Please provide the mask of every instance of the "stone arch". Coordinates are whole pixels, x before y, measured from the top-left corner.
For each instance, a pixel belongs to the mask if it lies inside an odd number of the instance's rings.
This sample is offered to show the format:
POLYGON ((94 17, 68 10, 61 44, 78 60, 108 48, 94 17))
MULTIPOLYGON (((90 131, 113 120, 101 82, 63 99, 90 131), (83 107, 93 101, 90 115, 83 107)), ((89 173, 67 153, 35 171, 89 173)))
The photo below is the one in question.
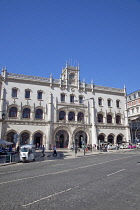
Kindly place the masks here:
POLYGON ((59 126, 61 127, 56 128, 54 132, 54 139, 53 137, 54 141, 52 143, 58 147, 56 148, 68 148, 68 147, 70 143, 70 132, 68 128, 64 126, 59 126))
POLYGON ((116 143, 118 144, 122 143, 124 136, 123 134, 118 134, 116 138, 116 143))
POLYGON ((29 144, 30 144, 30 137, 31 133, 27 130, 25 130, 21 132, 20 135, 20 145, 29 144))
POLYGON ((18 133, 16 131, 12 129, 12 130, 7 131, 6 134, 6 141, 12 142, 13 143, 12 146, 13 147, 17 146, 16 145, 16 143, 14 141, 14 135, 18 133))
POLYGON ((108 143, 114 144, 114 139, 115 135, 111 133, 110 133, 107 138, 108 143))
POLYGON ((89 130, 82 128, 84 127, 80 127, 76 129, 75 129, 73 133, 73 139, 74 143, 73 141, 74 144, 76 140, 76 144, 81 148, 82 148, 82 145, 86 145, 90 143, 89 140, 89 130))
POLYGON ((39 148, 43 146, 43 137, 44 133, 42 131, 38 130, 39 131, 35 131, 32 135, 32 140, 34 145, 36 145, 36 148, 39 148))
POLYGON ((100 144, 102 142, 105 142, 105 134, 104 133, 100 133, 98 136, 98 145, 100 140, 100 144))

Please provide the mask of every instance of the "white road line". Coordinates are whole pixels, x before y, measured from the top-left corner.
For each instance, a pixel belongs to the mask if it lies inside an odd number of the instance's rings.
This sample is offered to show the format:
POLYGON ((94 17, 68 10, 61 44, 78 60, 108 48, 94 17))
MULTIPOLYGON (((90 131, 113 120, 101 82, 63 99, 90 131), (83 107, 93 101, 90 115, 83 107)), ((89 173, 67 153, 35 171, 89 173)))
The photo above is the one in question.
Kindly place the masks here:
POLYGON ((15 173, 20 171, 22 170, 16 170, 18 171, 14 171, 4 172, 0 173, 0 175, 3 174, 15 173))
POLYGON ((14 182, 25 180, 36 178, 42 177, 45 176, 59 174, 63 173, 67 173, 67 172, 76 170, 90 167, 103 164, 111 162, 118 160, 127 159, 125 158, 137 156, 139 155, 132 155, 134 156, 129 156, 125 157, 112 160, 99 163, 95 164, 88 165, 74 168, 65 170, 52 173, 49 173, 36 176, 27 177, 14 180, 7 181, 3 182, 0 183, 0 185, 14 182))
POLYGON ((122 170, 117 171, 113 173, 106 175, 109 176, 116 174, 125 170, 126 169, 122 169, 122 170))
POLYGON ((28 206, 41 201, 44 200, 45 200, 58 195, 69 191, 79 187, 80 186, 75 186, 75 187, 64 190, 53 194, 42 198, 38 200, 36 200, 30 203, 22 205, 24 207, 28 206))

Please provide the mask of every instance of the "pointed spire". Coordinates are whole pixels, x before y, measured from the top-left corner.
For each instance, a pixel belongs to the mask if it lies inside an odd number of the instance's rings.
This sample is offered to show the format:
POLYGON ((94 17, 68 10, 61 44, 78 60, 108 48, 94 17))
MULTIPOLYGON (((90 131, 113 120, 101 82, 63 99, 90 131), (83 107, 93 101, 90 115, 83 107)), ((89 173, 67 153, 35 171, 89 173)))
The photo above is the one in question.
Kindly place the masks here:
POLYGON ((68 68, 68 61, 66 59, 66 68, 68 68))
POLYGON ((93 79, 91 79, 91 84, 94 84, 93 79))
POLYGON ((52 72, 50 75, 50 78, 52 78, 52 72))

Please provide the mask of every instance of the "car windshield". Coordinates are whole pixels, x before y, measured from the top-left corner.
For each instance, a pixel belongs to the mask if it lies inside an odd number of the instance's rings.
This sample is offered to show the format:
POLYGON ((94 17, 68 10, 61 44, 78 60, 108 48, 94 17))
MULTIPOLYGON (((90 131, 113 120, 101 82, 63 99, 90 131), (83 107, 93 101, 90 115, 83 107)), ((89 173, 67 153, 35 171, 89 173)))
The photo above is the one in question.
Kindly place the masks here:
POLYGON ((21 147, 21 152, 28 152, 28 148, 24 148, 26 147, 22 148, 21 147))

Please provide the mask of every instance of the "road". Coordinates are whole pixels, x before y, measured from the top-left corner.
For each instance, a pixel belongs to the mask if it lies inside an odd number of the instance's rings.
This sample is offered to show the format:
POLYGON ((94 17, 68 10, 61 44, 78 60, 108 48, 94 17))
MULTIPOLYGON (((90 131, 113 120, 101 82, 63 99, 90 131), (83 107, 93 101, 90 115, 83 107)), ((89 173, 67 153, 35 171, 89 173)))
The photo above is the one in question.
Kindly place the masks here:
POLYGON ((18 164, 0 167, 0 210, 19 210, 23 209, 38 210, 71 210, 103 210, 140 210, 140 150, 134 150, 132 151, 121 151, 114 153, 107 153, 82 157, 71 159, 65 159, 49 161, 26 163, 18 163, 18 164))

